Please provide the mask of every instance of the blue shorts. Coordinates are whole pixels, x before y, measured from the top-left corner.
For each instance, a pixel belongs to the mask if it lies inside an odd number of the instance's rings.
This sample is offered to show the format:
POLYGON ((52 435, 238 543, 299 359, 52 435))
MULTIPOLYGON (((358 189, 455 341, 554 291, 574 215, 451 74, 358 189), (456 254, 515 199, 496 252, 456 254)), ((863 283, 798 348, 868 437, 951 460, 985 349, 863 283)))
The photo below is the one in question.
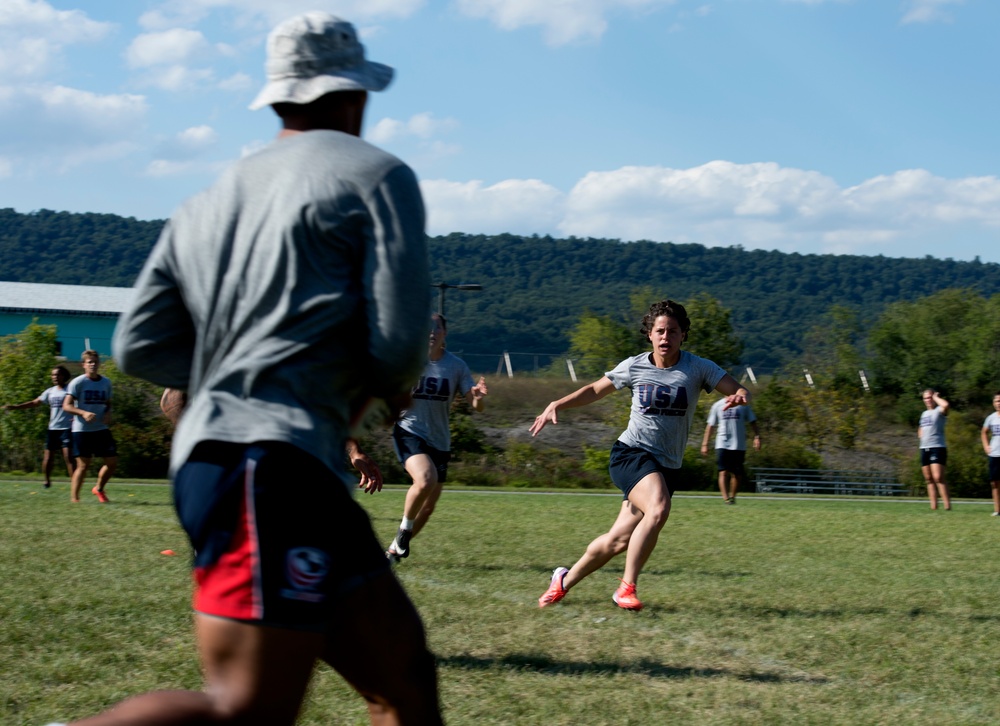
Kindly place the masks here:
POLYGON ((276 627, 321 632, 327 629, 341 597, 387 571, 390 566, 363 509, 357 504, 338 475, 305 451, 284 442, 262 442, 248 445, 210 441, 199 444, 174 478, 174 498, 178 515, 196 553, 194 563, 194 609, 199 613, 276 627))
POLYGON ((397 424, 393 428, 392 434, 394 448, 400 463, 405 464, 405 460, 416 454, 424 454, 430 457, 437 471, 438 483, 443 483, 447 480, 448 463, 451 457, 450 452, 442 451, 430 446, 424 439, 404 429, 397 424))
POLYGON ((720 449, 716 449, 716 457, 717 467, 720 472, 725 471, 736 475, 741 478, 744 476, 744 472, 745 450, 720 449))
POLYGON ((45 449, 51 451, 58 451, 62 449, 68 449, 72 448, 72 442, 71 429, 49 429, 47 432, 46 444, 45 449))
POLYGON ((921 466, 927 466, 931 464, 947 465, 947 447, 936 447, 934 448, 921 449, 921 466))
POLYGON ((72 452, 74 457, 88 459, 95 456, 103 458, 117 456, 116 443, 109 428, 97 431, 81 432, 72 432, 72 452))
POLYGON ((675 471, 661 466, 654 456, 643 448, 630 447, 620 441, 616 441, 611 450, 609 469, 610 476, 615 486, 623 492, 623 499, 627 500, 630 492, 644 477, 652 473, 658 473, 662 475, 670 496, 673 494, 672 479, 675 471))

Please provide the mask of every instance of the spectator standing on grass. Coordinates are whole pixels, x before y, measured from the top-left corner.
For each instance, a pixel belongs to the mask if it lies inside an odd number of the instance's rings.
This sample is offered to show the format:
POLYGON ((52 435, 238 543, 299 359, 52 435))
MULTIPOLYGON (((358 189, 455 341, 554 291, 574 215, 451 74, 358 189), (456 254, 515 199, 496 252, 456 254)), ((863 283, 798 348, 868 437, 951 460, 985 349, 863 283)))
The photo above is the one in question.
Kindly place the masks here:
POLYGON ((988 415, 981 430, 981 439, 983 448, 989 459, 989 476, 991 487, 992 500, 994 511, 992 516, 1000 517, 1000 391, 996 391, 992 399, 994 412, 988 415))
POLYGON ((718 471, 718 485, 725 504, 736 504, 736 496, 740 486, 745 478, 744 464, 746 451, 746 424, 750 425, 754 431, 753 444, 755 452, 761 449, 761 439, 756 417, 749 405, 726 408, 727 399, 721 398, 712 405, 708 417, 701 448, 702 455, 707 455, 709 442, 712 436, 713 430, 717 430, 715 441, 716 458, 718 471))
POLYGON ((440 496, 450 460, 450 410, 455 397, 462 394, 474 411, 482 412, 488 390, 483 376, 474 386, 470 369, 464 361, 446 350, 447 324, 444 316, 436 313, 431 316, 431 328, 428 346, 428 361, 418 384, 411 392, 411 404, 401 414, 393 430, 393 443, 397 455, 412 480, 405 499, 403 517, 396 535, 386 552, 387 558, 394 563, 410 555, 410 542, 427 523, 440 496))
POLYGON ((550 404, 529 428, 534 437, 548 424, 558 424, 558 411, 594 403, 617 389, 630 388, 632 393, 629 425, 612 447, 609 470, 613 482, 624 494, 617 519, 609 531, 591 542, 582 557, 570 568, 555 568, 548 589, 539 599, 540 608, 559 602, 573 586, 624 551, 626 555, 623 577, 612 599, 622 609, 640 610, 643 606, 635 591, 640 572, 652 552, 669 515, 676 474, 681 465, 700 390, 717 390, 725 396, 725 408, 747 404, 751 394, 715 363, 680 349, 692 326, 683 305, 667 299, 653 304, 643 319, 641 330, 653 346, 651 351, 624 360, 602 378, 550 404))
POLYGON ((50 373, 50 378, 53 385, 41 393, 36 399, 18 404, 9 404, 1 407, 5 410, 20 410, 48 404, 50 411, 46 442, 43 457, 44 488, 51 488, 51 475, 55 462, 55 452, 61 452, 67 471, 68 476, 72 479, 74 467, 72 452, 72 438, 71 434, 72 416, 63 409, 63 402, 66 395, 66 387, 71 377, 69 372, 64 366, 56 366, 50 373))
POLYGON ((101 503, 109 503, 105 488, 117 465, 117 454, 116 443, 109 427, 111 423, 112 385, 109 379, 99 373, 100 357, 96 350, 86 350, 82 355, 84 373, 70 382, 63 403, 64 410, 72 416, 72 440, 75 465, 71 481, 71 502, 79 502, 81 490, 94 457, 101 457, 103 462, 92 491, 101 503))
POLYGON ((250 108, 272 106, 283 123, 277 142, 233 164, 211 188, 187 201, 168 222, 137 281, 133 306, 118 323, 114 345, 122 371, 187 394, 172 443, 171 464, 176 509, 195 551, 195 630, 206 683, 203 691, 156 691, 129 699, 77 726, 132 724, 293 724, 318 659, 330 664, 366 701, 373 724, 439 724, 436 668, 417 611, 394 576, 363 509, 354 501, 344 453, 352 419, 373 397, 400 406, 425 361, 429 278, 422 200, 415 175, 403 162, 359 139, 369 91, 382 91, 392 79, 391 67, 367 61, 353 25, 327 13, 311 12, 281 23, 268 36, 268 83, 250 108))
POLYGON ((918 428, 922 472, 925 480, 931 509, 937 511, 939 495, 945 511, 951 510, 950 495, 946 479, 947 450, 945 440, 945 429, 946 419, 950 404, 937 392, 932 389, 925 389, 921 395, 926 409, 921 415, 918 428))

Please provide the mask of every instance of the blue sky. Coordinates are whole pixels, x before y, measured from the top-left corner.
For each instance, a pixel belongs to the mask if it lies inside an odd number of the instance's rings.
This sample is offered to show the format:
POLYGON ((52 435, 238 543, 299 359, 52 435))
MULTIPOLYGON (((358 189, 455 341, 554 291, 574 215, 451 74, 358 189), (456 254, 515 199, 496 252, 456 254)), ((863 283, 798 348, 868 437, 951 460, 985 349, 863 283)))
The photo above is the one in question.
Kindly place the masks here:
POLYGON ((1000 260, 1000 43, 1000 2, 989 0, 348 0, 342 2, 257 0, 4 0, 0 4, 0 207, 111 213, 143 219, 165 219, 182 200, 209 184, 224 166, 270 142, 279 127, 271 110, 246 110, 264 81, 264 40, 272 25, 303 10, 327 9, 357 24, 371 59, 395 66, 397 78, 385 93, 371 95, 364 137, 408 161, 422 181, 430 233, 510 233, 684 242, 794 252, 1000 260))

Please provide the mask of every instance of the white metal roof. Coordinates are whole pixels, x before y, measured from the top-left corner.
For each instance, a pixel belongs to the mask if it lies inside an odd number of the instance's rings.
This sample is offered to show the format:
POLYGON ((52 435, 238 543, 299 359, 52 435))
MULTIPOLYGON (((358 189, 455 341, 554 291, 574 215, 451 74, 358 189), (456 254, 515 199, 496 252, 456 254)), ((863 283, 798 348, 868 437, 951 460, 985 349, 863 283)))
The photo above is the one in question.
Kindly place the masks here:
POLYGON ((29 311, 49 312, 66 311, 75 313, 118 314, 126 311, 134 295, 134 288, 11 282, 0 281, 0 309, 13 309, 29 311))

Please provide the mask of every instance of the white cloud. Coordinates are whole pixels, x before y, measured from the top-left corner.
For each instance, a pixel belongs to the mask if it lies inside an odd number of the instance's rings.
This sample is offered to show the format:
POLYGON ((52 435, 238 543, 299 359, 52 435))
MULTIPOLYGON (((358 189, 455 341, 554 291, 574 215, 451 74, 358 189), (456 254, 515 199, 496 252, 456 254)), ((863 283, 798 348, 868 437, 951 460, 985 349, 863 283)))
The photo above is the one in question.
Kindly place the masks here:
POLYGON ((1 0, 0 5, 0 76, 8 80, 16 78, 40 78, 60 62, 64 47, 75 44, 96 42, 107 36, 113 30, 114 25, 91 20, 84 12, 77 10, 58 10, 42 0, 1 0))
POLYGON ((832 179, 817 172, 782 167, 773 163, 737 164, 720 160, 689 169, 654 167, 624 167, 614 171, 588 173, 571 191, 558 232, 569 235, 702 243, 707 244, 792 249, 820 245, 815 251, 863 253, 872 244, 889 245, 892 240, 967 223, 1000 230, 1000 180, 996 176, 948 180, 922 170, 909 170, 873 178, 853 187, 842 188, 832 179))
POLYGON ((164 67, 158 67, 145 72, 135 79, 135 83, 141 87, 150 87, 172 92, 176 92, 214 85, 214 73, 211 69, 199 68, 191 68, 181 65, 172 65, 164 67))
POLYGON ((0 151, 13 166, 28 173, 47 171, 63 172, 72 167, 116 158, 135 151, 137 147, 134 137, 145 121, 149 106, 143 96, 127 94, 101 95, 62 86, 0 86, 0 151))
POLYGON ((125 52, 126 60, 131 68, 142 68, 161 65, 172 65, 181 64, 205 55, 210 47, 202 32, 180 28, 175 28, 167 31, 141 34, 135 38, 125 52))
POLYGON ((0 156, 0 179, 7 178, 13 176, 13 163, 8 159, 0 156))
POLYGON ((239 72, 217 82, 217 86, 220 90, 238 92, 244 91, 254 87, 254 82, 249 75, 239 72))
POLYGON ((391 18, 400 19, 409 17, 426 4, 426 0, 212 0, 167 0, 141 15, 139 21, 141 26, 150 30, 159 30, 179 26, 190 26, 202 20, 210 13, 217 10, 231 10, 238 24, 254 27, 265 33, 274 25, 296 14, 316 10, 325 10, 359 23, 391 18))
POLYGON ((515 30, 523 27, 540 26, 547 42, 552 45, 560 45, 579 40, 597 40, 603 35, 608 25, 607 17, 618 10, 641 10, 674 4, 677 0, 565 0, 546 2, 535 0, 455 0, 459 11, 470 17, 485 18, 504 30, 515 30))
POLYGON ((431 234, 511 232, 515 233, 662 241, 833 254, 885 254, 893 256, 943 255, 939 240, 968 233, 995 237, 1000 229, 1000 179, 994 176, 945 179, 924 170, 906 170, 873 178, 853 187, 843 187, 824 174, 766 163, 741 164, 715 161, 694 168, 632 167, 586 174, 567 195, 539 180, 511 180, 484 187, 480 181, 461 183, 439 180, 423 182, 431 234))
POLYGON ((909 0, 905 5, 906 9, 901 22, 905 24, 912 23, 925 23, 942 21, 950 22, 952 17, 948 10, 948 6, 964 4, 965 0, 909 0))
POLYGON ((177 135, 177 143, 183 148, 195 151, 199 151, 215 144, 219 137, 218 133, 211 127, 206 125, 202 125, 186 129, 177 135))
POLYGON ((403 137, 414 137, 425 140, 441 134, 446 134, 458 128, 459 122, 452 118, 437 119, 429 111, 413 115, 409 120, 404 121, 388 118, 384 118, 377 122, 365 136, 375 144, 386 144, 403 137))
POLYGON ((36 148, 77 144, 82 146, 109 141, 123 136, 142 123, 148 110, 147 102, 142 95, 122 94, 102 95, 62 86, 23 86, 19 87, 0 87, 0 146, 29 151, 31 147, 36 148))
POLYGON ((424 181, 420 184, 428 210, 428 232, 433 235, 442 235, 457 231, 465 231, 490 234, 503 233, 529 234, 556 227, 563 213, 564 195, 559 190, 538 180, 507 180, 485 188, 480 180, 462 183, 439 180, 424 181))

